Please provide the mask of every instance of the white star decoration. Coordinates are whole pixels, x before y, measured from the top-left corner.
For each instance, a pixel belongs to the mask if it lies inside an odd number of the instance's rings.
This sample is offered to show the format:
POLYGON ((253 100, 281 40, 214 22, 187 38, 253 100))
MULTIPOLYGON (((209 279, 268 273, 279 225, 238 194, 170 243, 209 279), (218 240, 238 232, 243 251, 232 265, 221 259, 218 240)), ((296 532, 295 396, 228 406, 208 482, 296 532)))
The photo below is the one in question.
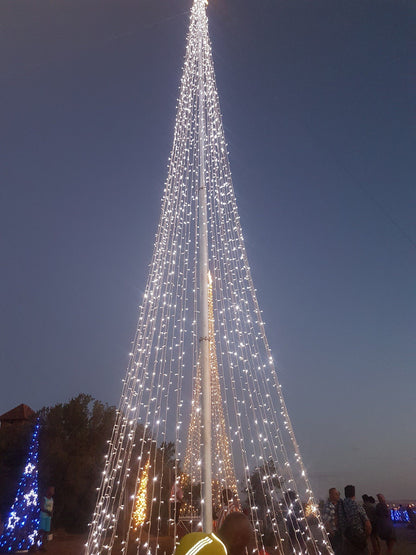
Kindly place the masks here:
POLYGON ((33 533, 28 536, 29 543, 32 545, 35 543, 38 533, 36 529, 33 533))
POLYGON ((7 528, 9 529, 13 529, 19 521, 20 519, 21 518, 16 515, 16 512, 12 512, 8 520, 7 528))
POLYGON ((38 495, 37 494, 34 490, 31 490, 28 494, 24 495, 25 501, 26 499, 27 506, 33 505, 35 506, 37 502, 38 495))
POLYGON ((26 467, 25 468, 25 474, 31 474, 35 468, 35 465, 31 464, 33 463, 28 463, 26 467))

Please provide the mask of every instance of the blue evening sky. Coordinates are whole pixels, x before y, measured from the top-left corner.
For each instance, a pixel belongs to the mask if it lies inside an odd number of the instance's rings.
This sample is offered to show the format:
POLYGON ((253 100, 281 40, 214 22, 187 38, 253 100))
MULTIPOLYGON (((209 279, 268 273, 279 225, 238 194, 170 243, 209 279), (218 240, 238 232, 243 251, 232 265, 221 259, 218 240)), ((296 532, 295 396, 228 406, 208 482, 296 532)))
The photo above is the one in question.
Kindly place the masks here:
MULTIPOLYGON (((328 487, 356 483, 358 494, 383 492, 390 498, 416 498, 415 391, 416 329, 415 46, 416 4, 408 0, 210 0, 208 10, 218 86, 235 187, 249 259, 291 418, 316 494, 323 497, 328 487)), ((36 410, 84 392, 111 404, 117 404, 151 256, 172 137, 191 0, 3 0, 0 5, 0 243, 1 263, 0 315, 0 414, 23 402, 36 410)))

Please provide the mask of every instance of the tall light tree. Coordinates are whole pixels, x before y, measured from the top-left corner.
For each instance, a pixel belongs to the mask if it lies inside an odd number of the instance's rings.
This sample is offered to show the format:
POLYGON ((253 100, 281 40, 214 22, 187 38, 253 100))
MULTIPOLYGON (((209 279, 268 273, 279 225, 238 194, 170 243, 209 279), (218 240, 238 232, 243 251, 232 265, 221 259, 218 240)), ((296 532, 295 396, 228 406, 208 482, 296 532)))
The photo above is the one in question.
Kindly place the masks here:
MULTIPOLYGON (((173 439, 176 447, 174 481, 178 477, 191 418, 192 385, 200 368, 201 382, 200 404, 196 409, 201 412, 201 445, 192 460, 201 468, 202 499, 200 521, 206 533, 212 530, 212 479, 218 463, 213 455, 212 382, 210 363, 210 342, 215 341, 220 394, 231 456, 238 480, 237 487, 248 492, 248 508, 254 525, 259 548, 264 548, 259 512, 252 493, 250 473, 273 460, 274 475, 264 474, 260 483, 264 496, 264 518, 277 546, 288 545, 293 553, 321 553, 330 550, 325 530, 320 522, 313 530, 302 507, 316 505, 282 394, 251 275, 233 187, 214 71, 205 0, 194 0, 192 8, 171 153, 152 259, 115 423, 109 446, 86 549, 88 555, 127 551, 129 536, 118 542, 116 524, 125 511, 125 493, 138 421, 156 446, 173 439), (212 310, 215 329, 210 332, 208 270, 212 276, 212 310), (274 492, 277 481, 281 486, 282 499, 276 504, 274 492), (291 527, 295 518, 297 529, 294 535, 291 527)), ((160 465, 161 472, 153 476, 149 494, 151 515, 157 515, 157 526, 144 531, 138 542, 158 552, 158 539, 163 528, 161 504, 164 498, 165 466, 160 465)), ((139 460, 146 460, 144 451, 139 460)))

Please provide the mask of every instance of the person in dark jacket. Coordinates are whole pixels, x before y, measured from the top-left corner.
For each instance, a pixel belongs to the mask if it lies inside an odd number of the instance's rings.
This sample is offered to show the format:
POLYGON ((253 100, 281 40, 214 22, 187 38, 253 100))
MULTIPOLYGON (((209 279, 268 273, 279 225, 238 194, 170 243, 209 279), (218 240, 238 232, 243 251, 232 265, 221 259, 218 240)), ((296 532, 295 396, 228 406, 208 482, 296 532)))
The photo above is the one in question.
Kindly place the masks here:
POLYGON ((372 548, 372 555, 381 555, 381 549, 380 540, 378 536, 376 522, 377 519, 376 514, 376 506, 374 497, 365 494, 362 496, 363 502, 363 506, 366 513, 370 521, 372 529, 370 537, 372 548))
POLYGON ((384 495, 379 493, 377 496, 379 502, 376 506, 376 526, 378 534, 381 540, 385 541, 387 545, 387 553, 391 555, 395 542, 396 544, 396 535, 394 527, 390 517, 390 511, 387 505, 384 495))

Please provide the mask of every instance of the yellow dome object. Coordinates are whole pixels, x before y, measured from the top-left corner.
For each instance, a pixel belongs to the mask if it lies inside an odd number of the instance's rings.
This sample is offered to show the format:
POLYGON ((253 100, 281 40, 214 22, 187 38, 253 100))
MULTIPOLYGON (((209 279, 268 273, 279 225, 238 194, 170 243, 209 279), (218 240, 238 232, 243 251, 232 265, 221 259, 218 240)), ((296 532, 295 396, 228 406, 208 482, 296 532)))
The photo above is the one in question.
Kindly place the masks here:
POLYGON ((224 544, 214 533, 208 534, 201 532, 194 532, 186 535, 180 540, 180 542, 176 548, 174 555, 227 555, 227 550, 224 544))

